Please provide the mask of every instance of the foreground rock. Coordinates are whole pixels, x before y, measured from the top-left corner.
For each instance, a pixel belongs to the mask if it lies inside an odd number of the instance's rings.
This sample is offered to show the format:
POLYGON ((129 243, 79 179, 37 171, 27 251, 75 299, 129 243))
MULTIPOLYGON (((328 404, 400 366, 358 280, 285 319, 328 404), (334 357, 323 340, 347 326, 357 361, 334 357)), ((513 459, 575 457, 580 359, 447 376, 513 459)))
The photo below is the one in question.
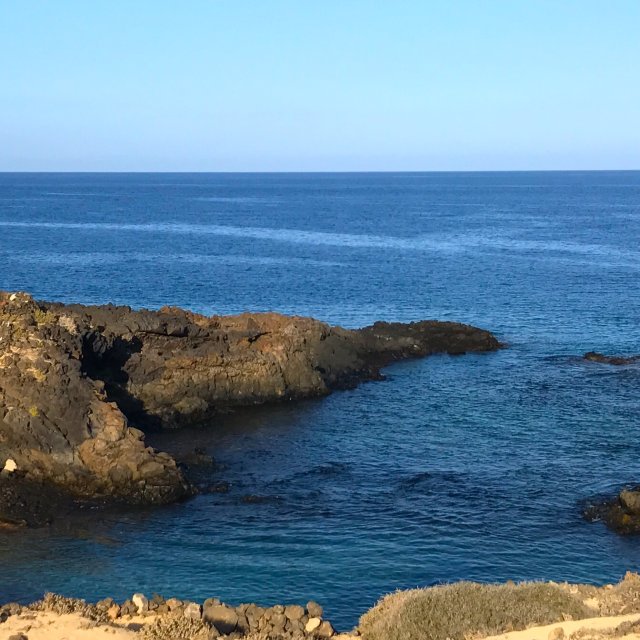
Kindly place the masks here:
POLYGON ((109 598, 93 604, 48 593, 41 601, 25 607, 15 604, 0 605, 0 640, 98 640, 109 637, 119 640, 322 640, 459 640, 489 638, 493 640, 638 640, 640 636, 640 576, 629 573, 619 584, 601 587, 560 583, 509 583, 498 585, 463 582, 422 589, 395 592, 382 598, 379 603, 361 617, 358 627, 348 632, 336 632, 318 604, 262 606, 247 603, 234 607, 211 597, 202 604, 154 595, 134 594, 130 600, 119 603, 109 598))
POLYGON ((337 634, 329 621, 322 618, 322 608, 312 601, 305 607, 298 605, 263 607, 253 604, 243 604, 233 608, 212 597, 202 604, 154 595, 150 599, 141 594, 134 594, 131 599, 119 604, 110 598, 91 605, 84 601, 47 593, 43 600, 24 607, 16 604, 8 604, 0 607, 0 640, 11 633, 23 633, 33 640, 56 640, 55 629, 59 629, 60 638, 103 638, 105 630, 120 638, 142 638, 146 640, 213 640, 229 638, 259 640, 296 640, 332 638, 336 640, 349 640, 355 637, 349 634, 337 634), (95 635, 82 633, 91 630, 95 635))
POLYGON ((191 488, 173 458, 146 446, 142 429, 170 428, 207 421, 217 413, 235 407, 324 395, 331 391, 381 377, 380 368, 396 360, 438 353, 456 354, 496 350, 501 345, 489 332, 456 323, 430 321, 410 324, 379 323, 356 332, 309 319, 271 314, 246 314, 230 317, 206 317, 171 307, 156 311, 132 311, 129 307, 67 305, 39 302, 24 294, 0 293, 0 468, 5 467, 0 484, 11 474, 32 482, 47 481, 77 498, 115 498, 132 503, 166 503, 188 496, 191 488))
POLYGON ((607 355, 597 352, 592 351, 584 354, 583 358, 588 361, 619 366, 623 366, 633 364, 640 363, 640 356, 615 356, 607 355))
POLYGON ((592 521, 602 521, 615 532, 622 535, 640 534, 640 486, 630 489, 623 489, 615 498, 599 500, 592 504, 588 505, 584 512, 585 517, 592 521))

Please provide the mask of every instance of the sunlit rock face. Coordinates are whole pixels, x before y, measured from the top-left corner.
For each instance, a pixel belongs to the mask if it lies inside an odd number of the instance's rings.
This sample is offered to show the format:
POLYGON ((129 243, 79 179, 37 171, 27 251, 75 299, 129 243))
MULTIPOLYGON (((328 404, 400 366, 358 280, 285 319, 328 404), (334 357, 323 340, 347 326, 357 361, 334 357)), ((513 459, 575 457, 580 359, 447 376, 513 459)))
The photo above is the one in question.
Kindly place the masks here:
POLYGON ((161 503, 174 501, 190 493, 189 483, 170 455, 145 447, 144 430, 177 427, 211 420, 217 413, 234 407, 326 395, 335 389, 352 387, 362 381, 380 378, 380 368, 395 360, 444 352, 455 354, 499 349, 500 344, 489 332, 465 325, 432 321, 408 324, 379 323, 361 330, 346 330, 311 319, 268 313, 209 318, 174 308, 134 311, 128 307, 67 305, 39 302, 22 293, 0 293, 0 468, 11 460, 11 474, 56 485, 74 496, 115 498, 136 503, 161 503))

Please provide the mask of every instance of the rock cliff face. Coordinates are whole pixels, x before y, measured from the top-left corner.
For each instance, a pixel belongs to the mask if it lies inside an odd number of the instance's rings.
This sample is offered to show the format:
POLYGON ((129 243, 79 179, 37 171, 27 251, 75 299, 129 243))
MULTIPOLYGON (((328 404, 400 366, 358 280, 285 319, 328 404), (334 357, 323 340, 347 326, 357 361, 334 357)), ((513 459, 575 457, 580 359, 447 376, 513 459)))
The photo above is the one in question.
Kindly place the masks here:
POLYGON ((311 319, 273 314, 246 314, 230 317, 206 317, 174 308, 164 308, 159 311, 133 311, 129 307, 68 305, 38 302, 26 294, 0 293, 0 468, 5 465, 6 473, 23 474, 31 481, 47 481, 81 497, 116 497, 130 502, 163 503, 188 495, 190 487, 172 457, 145 446, 143 430, 176 427, 210 420, 215 413, 239 406, 325 395, 336 389, 351 387, 364 380, 380 378, 380 368, 395 360, 444 352, 453 354, 495 350, 501 345, 489 332, 456 323, 429 321, 404 325, 381 323, 353 332, 311 319))

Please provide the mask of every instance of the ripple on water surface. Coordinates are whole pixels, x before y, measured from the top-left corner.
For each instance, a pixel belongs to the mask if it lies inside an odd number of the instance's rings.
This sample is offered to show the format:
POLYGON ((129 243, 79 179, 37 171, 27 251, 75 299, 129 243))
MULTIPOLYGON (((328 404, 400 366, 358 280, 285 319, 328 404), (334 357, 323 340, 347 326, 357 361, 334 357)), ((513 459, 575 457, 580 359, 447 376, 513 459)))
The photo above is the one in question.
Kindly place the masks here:
POLYGON ((615 353, 640 353, 640 296, 634 296, 640 262, 640 173, 290 175, 0 175, 0 288, 29 290, 41 298, 154 307, 172 303, 208 313, 274 309, 356 327, 376 320, 456 319, 490 328, 511 346, 496 354, 406 362, 388 369, 388 379, 320 400, 240 412, 215 421, 210 427, 154 436, 154 444, 175 452, 204 446, 219 461, 216 469, 201 472, 203 482, 229 482, 229 493, 212 493, 163 509, 95 514, 42 530, 0 536, 3 571, 0 600, 33 599, 47 589, 94 599, 110 595, 123 598, 138 590, 199 599, 215 595, 229 601, 296 602, 318 599, 339 626, 347 627, 385 591, 458 579, 496 580, 530 578, 606 581, 640 565, 640 546, 635 538, 622 539, 580 517, 581 501, 638 480, 640 368, 586 364, 577 356, 591 349, 615 353))

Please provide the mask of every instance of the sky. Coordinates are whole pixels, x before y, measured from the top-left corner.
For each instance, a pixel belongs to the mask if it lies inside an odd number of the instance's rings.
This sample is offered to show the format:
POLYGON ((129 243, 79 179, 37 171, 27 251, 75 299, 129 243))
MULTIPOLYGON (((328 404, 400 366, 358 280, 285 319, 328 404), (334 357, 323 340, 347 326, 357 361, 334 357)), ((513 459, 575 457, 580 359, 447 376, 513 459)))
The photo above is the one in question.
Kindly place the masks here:
POLYGON ((0 0, 0 171, 391 171, 592 169, 640 169, 640 0, 184 0, 0 0))

